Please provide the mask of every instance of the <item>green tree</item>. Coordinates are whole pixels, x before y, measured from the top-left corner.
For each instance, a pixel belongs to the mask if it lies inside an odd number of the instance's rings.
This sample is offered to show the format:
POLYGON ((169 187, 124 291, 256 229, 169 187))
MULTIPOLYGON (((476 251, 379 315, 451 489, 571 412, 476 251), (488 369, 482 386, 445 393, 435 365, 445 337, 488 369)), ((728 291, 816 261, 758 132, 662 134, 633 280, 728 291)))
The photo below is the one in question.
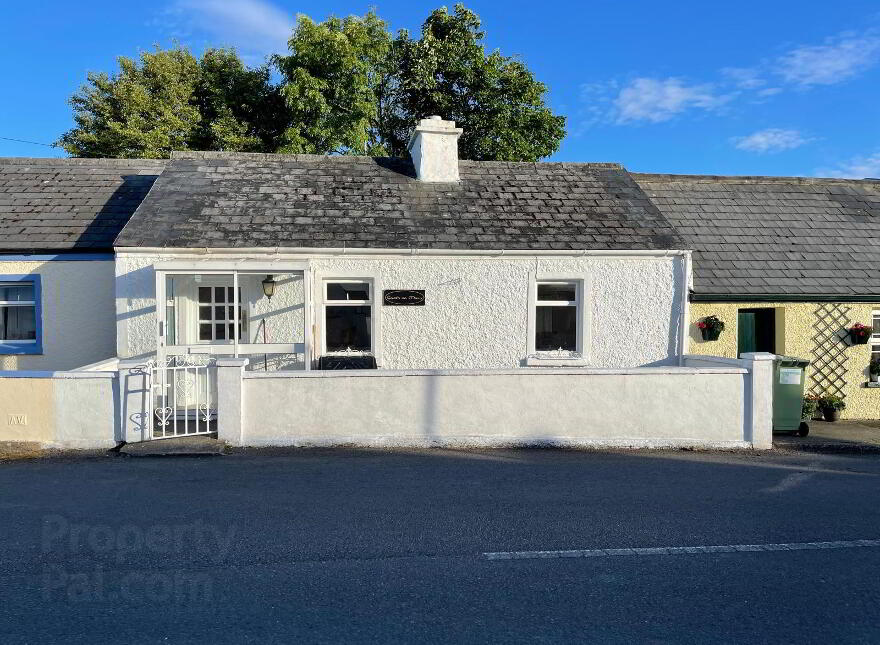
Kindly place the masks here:
POLYGON ((351 16, 344 19, 332 17, 322 23, 316 23, 306 16, 300 16, 289 44, 290 55, 274 57, 274 62, 283 76, 282 93, 291 112, 291 125, 284 135, 283 152, 325 154, 329 153, 382 155, 389 152, 383 145, 378 124, 381 103, 385 97, 389 74, 391 39, 386 23, 371 11, 362 18, 351 16))
POLYGON ((415 40, 402 30, 395 40, 393 46, 395 78, 392 102, 394 106, 381 126, 386 144, 395 154, 402 154, 414 124, 420 118, 435 114, 455 122, 465 130, 458 144, 461 158, 479 160, 535 161, 554 153, 565 135, 565 117, 554 115, 544 102, 547 87, 535 79, 531 71, 518 59, 503 56, 496 50, 487 55, 482 42, 485 36, 478 15, 458 3, 452 15, 444 7, 433 11, 422 27, 420 39, 415 40))
POLYGON ((285 135, 284 152, 363 154, 405 156, 409 134, 419 119, 436 114, 455 121, 465 130, 458 146, 462 159, 535 161, 556 151, 565 133, 565 117, 555 115, 543 102, 547 89, 520 60, 485 51, 479 17, 459 3, 451 15, 445 7, 434 11, 424 23, 419 40, 402 31, 392 40, 386 25, 372 10, 363 17, 331 18, 321 24, 301 15, 289 44, 291 54, 273 59, 282 74, 282 92, 292 113, 292 124, 285 135))
POLYGON ((420 38, 414 40, 404 29, 395 38, 373 10, 362 17, 330 18, 320 24, 300 15, 286 54, 272 59, 281 76, 281 84, 272 84, 269 65, 247 68, 232 49, 208 49, 199 60, 183 47, 141 53, 140 61, 120 56, 118 74, 89 73, 87 83, 70 98, 76 125, 57 141, 71 155, 85 157, 168 157, 173 149, 189 149, 330 154, 406 155, 407 139, 419 119, 436 114, 457 122, 465 131, 459 143, 460 156, 467 159, 535 161, 556 151, 565 133, 565 117, 554 115, 544 102, 547 89, 520 60, 485 50, 479 17, 459 3, 451 15, 445 7, 435 10, 423 24, 420 38))
POLYGON ((232 50, 208 49, 199 61, 185 48, 177 46, 172 49, 141 53, 140 61, 125 57, 118 58, 119 72, 113 76, 102 73, 89 73, 87 83, 68 100, 74 111, 75 127, 64 134, 57 143, 70 154, 79 157, 167 158, 172 150, 190 149, 211 150, 275 151, 290 120, 279 89, 271 84, 268 66, 249 70, 232 50))

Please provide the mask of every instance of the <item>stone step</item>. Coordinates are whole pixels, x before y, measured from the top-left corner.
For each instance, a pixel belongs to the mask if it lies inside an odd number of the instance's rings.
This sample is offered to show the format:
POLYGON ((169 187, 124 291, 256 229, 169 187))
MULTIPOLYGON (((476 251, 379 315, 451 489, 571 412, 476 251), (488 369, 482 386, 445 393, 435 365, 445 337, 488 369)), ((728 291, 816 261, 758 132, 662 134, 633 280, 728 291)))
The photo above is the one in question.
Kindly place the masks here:
POLYGON ((189 437, 178 437, 125 444, 119 451, 120 454, 133 457, 176 456, 222 455, 226 451, 227 443, 211 436, 191 436, 189 437))

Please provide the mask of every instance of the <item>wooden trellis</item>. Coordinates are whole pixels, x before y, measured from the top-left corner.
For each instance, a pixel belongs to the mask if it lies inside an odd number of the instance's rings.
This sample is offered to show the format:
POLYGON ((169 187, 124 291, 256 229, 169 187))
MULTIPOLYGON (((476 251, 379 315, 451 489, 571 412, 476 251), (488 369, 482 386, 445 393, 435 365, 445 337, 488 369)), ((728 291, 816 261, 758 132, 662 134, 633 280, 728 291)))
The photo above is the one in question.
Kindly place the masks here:
POLYGON ((849 315, 851 307, 841 304, 825 303, 818 306, 814 311, 813 336, 813 356, 810 379, 810 392, 817 395, 832 394, 845 398, 846 374, 846 364, 849 359, 846 340, 851 322, 849 315))

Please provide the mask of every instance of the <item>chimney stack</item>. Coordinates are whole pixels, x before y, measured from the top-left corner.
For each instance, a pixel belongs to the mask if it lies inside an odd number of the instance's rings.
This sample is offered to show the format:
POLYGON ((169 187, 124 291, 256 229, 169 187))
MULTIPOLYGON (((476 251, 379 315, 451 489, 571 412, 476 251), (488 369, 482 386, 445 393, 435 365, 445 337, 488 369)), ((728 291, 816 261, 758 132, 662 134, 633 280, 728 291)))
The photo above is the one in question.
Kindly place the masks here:
POLYGON ((443 120, 440 116, 432 116, 421 120, 411 136, 408 146, 415 168, 418 180, 428 182, 459 182, 458 147, 458 139, 464 130, 455 127, 455 122, 443 120))

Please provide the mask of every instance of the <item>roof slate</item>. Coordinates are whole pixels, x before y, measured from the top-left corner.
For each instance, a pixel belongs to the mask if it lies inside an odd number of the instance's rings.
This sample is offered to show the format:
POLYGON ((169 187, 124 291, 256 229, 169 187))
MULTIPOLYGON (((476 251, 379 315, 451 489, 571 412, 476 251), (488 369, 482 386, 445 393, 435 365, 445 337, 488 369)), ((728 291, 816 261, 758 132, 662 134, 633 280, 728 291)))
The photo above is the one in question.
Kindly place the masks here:
POLYGON ((688 249, 693 249, 694 293, 705 297, 741 295, 745 297, 783 295, 880 296, 880 181, 785 177, 730 177, 644 174, 632 173, 634 179, 676 228, 688 249))
POLYGON ((147 193, 167 162, 159 160, 6 158, 0 158, 0 250, 16 252, 85 250, 92 251, 112 250, 113 241, 147 193))
POLYGON ((671 226, 624 169, 616 164, 522 163, 460 161, 461 182, 454 184, 433 184, 417 181, 410 160, 359 157, 190 152, 173 154, 172 161, 116 241, 116 247, 304 247, 496 249, 669 249, 682 247, 671 226))

